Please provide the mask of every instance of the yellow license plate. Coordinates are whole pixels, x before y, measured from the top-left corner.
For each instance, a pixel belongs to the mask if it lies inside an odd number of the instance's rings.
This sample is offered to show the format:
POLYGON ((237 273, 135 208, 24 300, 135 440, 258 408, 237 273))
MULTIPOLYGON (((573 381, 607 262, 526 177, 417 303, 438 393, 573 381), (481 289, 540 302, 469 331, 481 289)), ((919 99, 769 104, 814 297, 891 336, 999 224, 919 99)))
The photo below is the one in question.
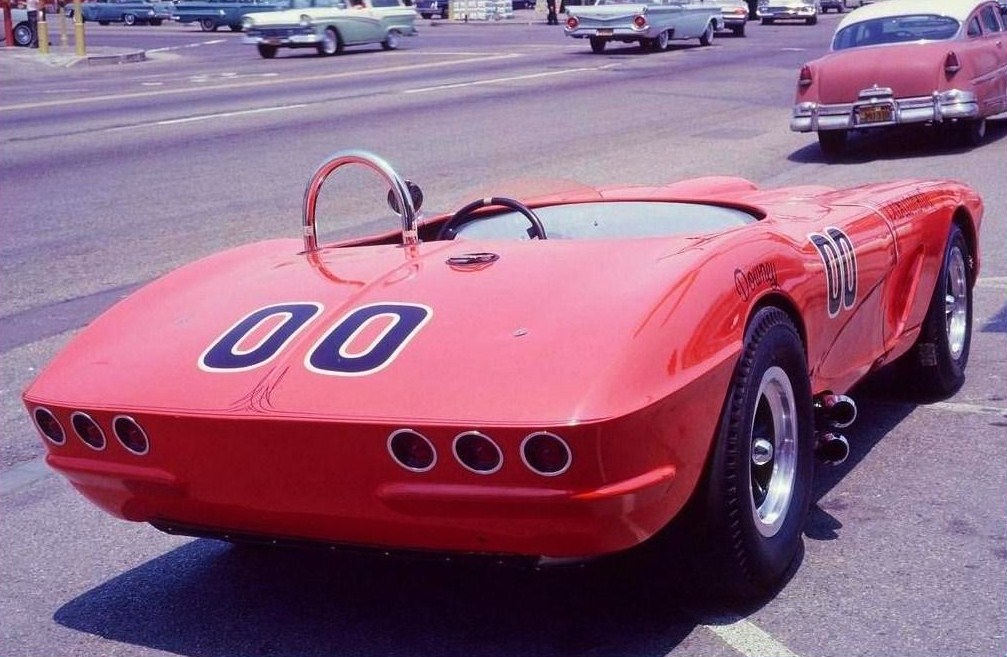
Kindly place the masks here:
POLYGON ((892 121, 893 115, 893 109, 891 105, 883 104, 885 105, 871 105, 858 107, 856 110, 857 123, 862 124, 888 122, 892 121))

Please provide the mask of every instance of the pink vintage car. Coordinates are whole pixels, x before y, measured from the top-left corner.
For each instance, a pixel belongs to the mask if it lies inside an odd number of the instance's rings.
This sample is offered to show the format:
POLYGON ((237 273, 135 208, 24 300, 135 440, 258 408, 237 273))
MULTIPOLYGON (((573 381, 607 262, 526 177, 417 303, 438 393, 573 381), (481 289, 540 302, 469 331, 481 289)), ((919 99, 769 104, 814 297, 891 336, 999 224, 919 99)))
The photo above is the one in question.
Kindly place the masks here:
POLYGON ((941 127, 968 145, 978 145, 985 137, 987 118, 1007 118, 1007 32, 995 0, 889 0, 857 9, 839 23, 828 54, 804 65, 800 72, 790 128, 797 132, 817 132, 820 146, 827 158, 837 156, 844 150, 849 132, 911 124, 929 124, 941 127))

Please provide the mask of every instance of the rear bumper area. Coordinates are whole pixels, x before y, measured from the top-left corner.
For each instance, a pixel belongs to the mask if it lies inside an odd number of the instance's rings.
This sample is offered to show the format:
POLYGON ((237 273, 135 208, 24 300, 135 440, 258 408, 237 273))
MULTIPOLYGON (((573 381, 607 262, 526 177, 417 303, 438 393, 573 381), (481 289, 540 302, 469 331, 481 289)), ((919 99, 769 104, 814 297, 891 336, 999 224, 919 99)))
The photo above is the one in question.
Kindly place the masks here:
POLYGON ((403 481, 380 484, 362 496, 373 501, 355 513, 343 507, 346 494, 333 487, 333 498, 312 503, 293 492, 285 498, 249 498, 246 504, 222 504, 220 500, 232 495, 217 491, 210 500, 180 478, 158 468, 103 463, 88 459, 50 455, 46 461, 88 499, 115 516, 146 522, 173 533, 213 536, 250 535, 262 540, 321 543, 371 548, 519 555, 530 557, 589 558, 630 548, 657 532, 667 522, 669 491, 675 486, 675 467, 665 466, 631 479, 591 489, 569 490, 550 488, 424 483, 403 481))
POLYGON ((791 130, 797 132, 811 132, 815 131, 868 129, 920 123, 937 123, 960 119, 974 119, 980 116, 978 101, 973 93, 959 90, 936 93, 930 96, 907 98, 892 98, 874 101, 831 105, 809 102, 796 104, 790 123, 791 130))

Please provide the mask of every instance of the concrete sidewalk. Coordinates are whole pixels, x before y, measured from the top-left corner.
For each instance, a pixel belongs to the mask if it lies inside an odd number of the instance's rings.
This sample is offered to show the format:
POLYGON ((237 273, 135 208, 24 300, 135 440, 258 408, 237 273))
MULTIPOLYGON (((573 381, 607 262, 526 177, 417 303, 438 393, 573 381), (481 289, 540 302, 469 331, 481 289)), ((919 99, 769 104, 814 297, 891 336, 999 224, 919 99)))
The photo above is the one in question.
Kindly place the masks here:
POLYGON ((84 65, 98 65, 127 63, 145 61, 147 57, 145 51, 136 49, 101 46, 95 46, 87 47, 85 56, 78 56, 73 45, 66 46, 54 45, 50 46, 48 54, 43 54, 38 48, 10 47, 6 46, 0 48, 0 62, 46 66, 56 68, 66 68, 84 65))

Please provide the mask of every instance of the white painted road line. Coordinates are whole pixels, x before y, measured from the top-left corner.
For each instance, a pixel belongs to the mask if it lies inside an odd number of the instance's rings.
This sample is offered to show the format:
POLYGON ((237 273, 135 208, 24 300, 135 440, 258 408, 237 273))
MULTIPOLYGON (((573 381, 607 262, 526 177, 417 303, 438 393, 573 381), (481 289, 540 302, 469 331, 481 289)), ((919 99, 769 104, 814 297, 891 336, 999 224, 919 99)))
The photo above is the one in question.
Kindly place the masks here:
POLYGON ((799 657, 795 653, 753 623, 742 617, 730 615, 724 615, 713 618, 704 618, 700 626, 712 632, 728 645, 745 657, 799 657))
POLYGON ((28 109, 37 109, 86 103, 105 102, 115 102, 132 99, 157 97, 171 95, 200 93, 211 90, 219 90, 258 87, 299 82, 310 82, 422 70, 517 58, 523 57, 523 55, 512 53, 501 55, 396 66, 368 70, 350 71, 310 76, 261 79, 204 86, 163 89, 88 97, 45 101, 0 106, 0 113, 28 109))
POLYGON ((483 79, 472 81, 424 87, 406 90, 402 93, 412 94, 454 89, 466 87, 494 84, 543 78, 575 73, 600 71, 614 67, 615 63, 602 66, 569 69, 506 77, 483 79))

